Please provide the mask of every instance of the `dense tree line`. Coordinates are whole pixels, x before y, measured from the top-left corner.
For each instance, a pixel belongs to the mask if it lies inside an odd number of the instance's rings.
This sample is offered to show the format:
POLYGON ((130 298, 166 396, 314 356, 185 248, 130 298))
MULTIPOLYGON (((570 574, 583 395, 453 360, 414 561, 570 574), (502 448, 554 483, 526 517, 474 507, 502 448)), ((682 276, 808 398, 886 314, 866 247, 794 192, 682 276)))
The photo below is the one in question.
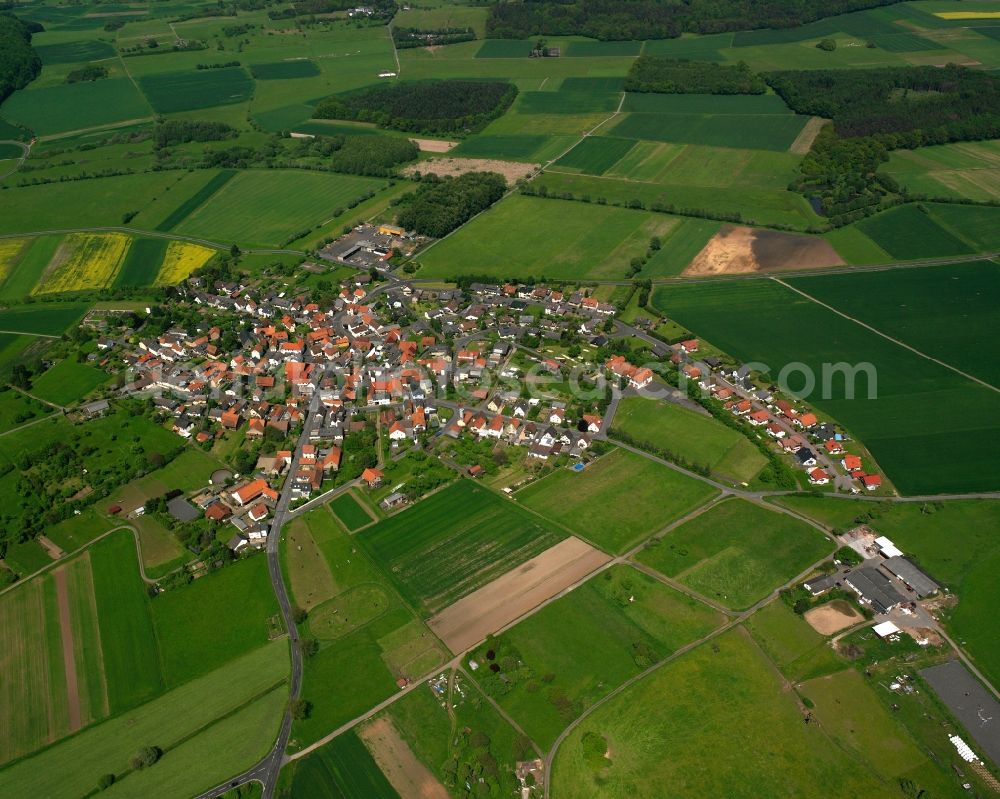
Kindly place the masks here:
POLYGON ((626 91, 681 94, 686 93, 695 93, 729 95, 738 94, 763 94, 766 90, 766 82, 743 62, 733 66, 725 66, 709 62, 670 59, 651 56, 641 56, 635 60, 627 75, 624 87, 626 91))
POLYGON ((438 81, 380 86, 356 92, 328 97, 318 104, 314 113, 315 118, 356 120, 375 123, 381 126, 411 132, 420 132, 432 134, 449 134, 479 130, 506 111, 516 98, 517 90, 513 84, 499 81, 470 81, 446 80, 438 81))
POLYGON ((330 166, 337 172, 360 175, 386 176, 394 173, 394 167, 401 163, 414 160, 418 157, 418 147, 408 139, 392 136, 350 136, 334 138, 341 144, 330 156, 330 166))
POLYGON ((837 225, 852 222, 906 196, 893 177, 876 172, 891 150, 970 140, 1000 138, 1000 79, 990 73, 951 65, 944 67, 899 67, 865 70, 860 73, 828 70, 775 72, 766 74, 764 78, 795 112, 833 120, 820 134, 800 166, 800 175, 790 188, 805 193, 819 210, 837 225))
POLYGON ((500 199, 506 191, 506 181, 500 174, 488 172, 476 172, 442 180, 426 178, 415 192, 403 196, 399 201, 398 223, 408 230, 413 230, 423 235, 440 238, 458 227, 500 199))
POLYGON ((434 29, 429 30, 424 29, 393 27, 392 32, 395 45, 398 49, 445 45, 476 40, 475 31, 470 27, 458 27, 434 29))
POLYGON ((163 120, 156 125, 153 136, 155 148, 161 148, 191 142, 221 141, 238 135, 236 130, 227 124, 221 122, 192 120, 163 120))
POLYGON ((841 137, 879 136, 890 149, 921 146, 963 140, 1000 137, 1000 79, 991 73, 954 65, 943 67, 897 67, 863 70, 819 70, 771 72, 764 78, 796 113, 832 119, 837 133, 841 137))
POLYGON ((78 69, 70 71, 67 75, 65 82, 70 83, 94 81, 108 77, 108 69, 102 65, 90 64, 78 69))
POLYGON ((823 18, 858 10, 893 4, 899 0, 829 0, 819 3, 808 0, 689 0, 682 2, 667 0, 525 0, 521 2, 501 2, 491 7, 486 29, 488 38, 526 38, 536 35, 583 35, 603 40, 639 40, 674 38, 685 32, 705 34, 762 28, 791 28, 823 18))
POLYGON ((12 15, 0 12, 0 103, 16 90, 23 88, 41 72, 41 60, 31 45, 31 32, 27 25, 12 15))

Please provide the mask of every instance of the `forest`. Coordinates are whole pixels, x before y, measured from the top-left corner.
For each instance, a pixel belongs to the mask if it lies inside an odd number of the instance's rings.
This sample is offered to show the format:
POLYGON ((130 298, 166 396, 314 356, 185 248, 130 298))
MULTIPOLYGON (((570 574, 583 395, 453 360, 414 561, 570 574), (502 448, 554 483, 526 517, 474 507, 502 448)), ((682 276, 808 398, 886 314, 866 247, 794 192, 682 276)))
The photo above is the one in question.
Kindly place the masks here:
POLYGON ((1000 137, 1000 79, 993 74, 956 65, 943 67, 896 67, 859 70, 820 70, 771 72, 764 75, 765 80, 792 110, 800 114, 818 116, 833 120, 836 133, 842 137, 878 136, 890 149, 909 148, 952 141, 1000 137))
POLYGON ((440 238, 460 226, 473 216, 487 209, 504 195, 507 187, 503 176, 490 172, 472 172, 453 178, 449 177, 442 180, 430 176, 425 178, 416 191, 405 195, 399 199, 397 220, 400 225, 417 233, 435 238, 440 238))
POLYGON ((28 25, 10 14, 0 13, 0 104, 16 90, 23 88, 41 72, 41 60, 31 46, 31 33, 28 25))
POLYGON ((1000 80, 990 73, 953 65, 943 67, 910 67, 836 71, 826 70, 770 72, 763 76, 769 85, 797 113, 831 119, 833 123, 823 130, 800 165, 800 175, 792 188, 818 200, 821 212, 836 224, 845 224, 877 211, 888 197, 902 191, 890 176, 877 174, 878 166, 888 159, 888 151, 961 141, 1000 138, 1000 80))
POLYGON ((191 142, 219 141, 237 136, 237 131, 226 123, 210 121, 186 120, 172 120, 160 121, 155 128, 153 136, 155 148, 161 148, 191 142))
POLYGON ((435 135, 457 134, 477 131, 506 111, 516 98, 517 90, 513 84, 500 81, 476 81, 444 80, 373 87, 355 92, 328 97, 317 104, 313 117, 328 119, 341 119, 371 122, 383 127, 435 135))
POLYGON ((859 10, 894 4, 897 0, 827 0, 821 3, 808 0, 692 0, 680 3, 669 0, 524 0, 524 2, 501 2, 491 7, 486 29, 488 38, 528 38, 535 35, 582 35, 603 40, 640 40, 674 38, 685 32, 704 34, 763 28, 791 28, 823 18, 859 10))
POLYGON ((767 88, 763 79, 742 62, 732 66, 725 66, 710 62, 681 60, 646 56, 641 56, 635 60, 626 78, 624 86, 626 91, 676 94, 691 93, 728 95, 737 94, 763 94, 767 88))

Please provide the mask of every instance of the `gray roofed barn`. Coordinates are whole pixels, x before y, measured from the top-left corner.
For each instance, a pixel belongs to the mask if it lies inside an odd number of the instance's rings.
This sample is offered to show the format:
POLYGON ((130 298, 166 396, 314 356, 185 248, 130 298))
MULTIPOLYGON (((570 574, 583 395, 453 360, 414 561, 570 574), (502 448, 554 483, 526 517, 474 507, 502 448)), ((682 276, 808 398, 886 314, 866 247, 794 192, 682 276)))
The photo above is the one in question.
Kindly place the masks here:
POLYGON ((901 556, 895 556, 885 560, 884 565, 888 570, 916 593, 918 597, 922 598, 938 591, 939 587, 936 583, 908 559, 901 556))

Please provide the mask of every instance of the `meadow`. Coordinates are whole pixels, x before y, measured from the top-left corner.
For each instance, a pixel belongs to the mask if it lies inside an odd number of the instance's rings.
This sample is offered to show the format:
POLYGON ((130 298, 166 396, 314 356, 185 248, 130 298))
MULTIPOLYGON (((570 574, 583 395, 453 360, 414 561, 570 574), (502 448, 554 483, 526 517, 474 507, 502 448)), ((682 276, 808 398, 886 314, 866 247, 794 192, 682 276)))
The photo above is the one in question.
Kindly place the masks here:
POLYGON ((226 669, 215 671, 121 715, 105 721, 0 771, 0 780, 14 796, 38 795, 58 799, 78 799, 94 789, 97 779, 105 773, 123 774, 128 768, 128 759, 140 745, 158 745, 165 753, 157 768, 123 777, 113 790, 120 796, 134 795, 131 786, 142 782, 142 795, 163 795, 157 784, 172 795, 191 795, 251 764, 254 758, 245 756, 243 747, 248 739, 256 746, 266 738, 265 751, 273 741, 285 697, 270 705, 269 713, 242 718, 235 712, 285 679, 289 667, 286 643, 278 641, 233 661, 226 669), (202 738, 199 733, 221 718, 240 720, 236 725, 224 723, 225 740, 202 738), (172 793, 169 786, 185 771, 187 784, 172 793), (204 761, 205 750, 219 754, 210 765, 204 761), (194 744, 194 751, 182 756, 184 743, 194 744), (230 747, 241 753, 236 764, 228 752, 230 747))
POLYGON ((105 288, 111 286, 123 264, 132 240, 129 236, 119 233, 73 233, 66 236, 40 281, 33 290, 32 294, 46 294, 105 288))
POLYGON ((712 507, 652 542, 637 556, 641 562, 730 608, 740 610, 749 607, 832 551, 833 545, 822 533, 806 523, 741 499, 730 499, 712 507))
MULTIPOLYGON (((988 452, 1000 444, 1000 425, 996 420, 1000 405, 993 390, 978 385, 883 338, 772 281, 758 280, 656 288, 652 301, 656 308, 737 359, 769 364, 774 378, 786 364, 805 363, 818 382, 807 398, 862 441, 902 494, 962 492, 997 489, 997 480, 989 466, 988 452), (863 371, 857 379, 853 398, 847 394, 844 377, 827 369, 829 389, 822 391, 823 364, 855 364, 872 363, 877 371, 874 399, 868 399, 869 385, 863 371), (977 448, 967 445, 971 439, 977 440, 977 448)), ((801 373, 788 376, 793 391, 803 389, 801 373)))
POLYGON ((35 49, 42 61, 43 65, 72 64, 79 62, 94 61, 116 56, 115 48, 107 42, 90 39, 84 39, 77 41, 36 45, 35 49))
MULTIPOLYGON (((17 255, 6 262, 3 281, 0 285, 0 299, 18 301, 28 296, 50 262, 61 242, 61 236, 45 236, 27 240, 24 247, 17 255)), ((20 238, 13 241, 26 241, 20 238)))
POLYGON ((195 173, 195 177, 200 180, 201 185, 180 204, 171 210, 169 214, 155 225, 155 230, 166 232, 172 230, 218 191, 237 174, 237 170, 221 170, 214 173, 206 173, 210 175, 206 182, 204 173, 195 173))
POLYGON ((977 252, 986 252, 995 253, 1000 251, 1000 208, 992 206, 971 206, 956 204, 930 203, 926 206, 935 220, 943 227, 970 245, 977 252))
POLYGON ((512 195, 418 257, 422 266, 418 273, 420 278, 446 278, 464 274, 484 274, 499 278, 545 277, 551 279, 620 278, 628 274, 632 257, 644 255, 653 236, 665 236, 678 222, 669 216, 612 207, 512 195), (495 246, 497 240, 505 241, 503 249, 495 246))
POLYGON ((228 566, 189 585, 163 593, 155 598, 150 605, 158 641, 165 683, 169 686, 177 685, 221 667, 231 659, 264 645, 268 640, 267 620, 279 611, 271 585, 265 556, 257 556, 228 566))
POLYGON ((594 175, 602 175, 611 167, 628 154, 637 143, 632 140, 604 137, 586 137, 574 148, 555 162, 554 167, 594 175))
POLYGON ((356 538, 391 578, 406 599, 430 615, 538 554, 567 535, 548 525, 540 519, 498 495, 467 480, 462 480, 436 493, 407 510, 358 534, 356 538))
POLYGON ((519 503, 573 530, 578 536, 614 553, 619 554, 705 502, 717 492, 710 486, 626 450, 616 450, 591 463, 583 472, 561 469, 517 492, 515 497, 519 503))
POLYGON ((790 279, 789 283, 819 300, 917 349, 1000 388, 1000 345, 991 334, 1000 324, 1000 267, 990 260, 955 265, 861 273, 848 276, 820 276, 790 279))
POLYGON ((160 114, 194 110, 245 102, 252 97, 254 85, 253 81, 242 68, 225 68, 184 72, 174 72, 144 75, 139 78, 139 84, 154 110, 160 114))
POLYGON ((1000 502, 988 500, 951 501, 941 503, 881 504, 872 509, 868 503, 835 501, 827 499, 794 496, 782 498, 779 503, 835 528, 848 529, 859 523, 867 523, 891 539, 933 578, 959 597, 959 603, 948 615, 947 624, 952 633, 991 681, 1000 681, 1000 644, 995 633, 995 609, 1000 601, 1000 588, 993 574, 1000 563, 1000 548, 992 531, 1000 521, 1000 502))
POLYGON ((491 158, 523 162, 537 162, 542 160, 538 154, 549 144, 549 137, 537 134, 481 134, 464 139, 451 153, 457 157, 480 158, 491 158))
POLYGON ((753 479, 766 464, 766 458, 745 436, 707 415, 699 414, 668 401, 646 399, 639 397, 627 397, 620 402, 612 425, 611 436, 619 430, 635 441, 651 444, 655 448, 670 452, 692 463, 707 467, 718 476, 739 482, 747 482, 753 479))
POLYGON ((845 663, 836 655, 826 639, 812 628, 801 616, 795 613, 781 600, 776 599, 752 615, 745 624, 754 639, 786 678, 794 682, 820 677, 841 670, 845 663))
POLYGON ((661 796, 664 784, 677 796, 723 796, 740 799, 764 796, 795 796, 803 799, 855 795, 884 799, 900 795, 897 783, 884 783, 831 743, 819 725, 802 726, 802 713, 792 693, 783 690, 779 676, 741 630, 734 630, 673 661, 612 699, 578 726, 560 747, 551 775, 554 799, 628 796, 643 799, 661 796), (587 756, 585 743, 597 736, 604 739, 609 753, 606 760, 587 756))
POLYGON ((57 405, 66 406, 76 403, 88 394, 109 380, 108 374, 85 363, 79 363, 74 360, 66 359, 56 364, 32 381, 32 393, 41 398, 57 405))
POLYGON ((154 630, 146 587, 139 574, 133 537, 130 532, 120 531, 103 539, 90 550, 94 589, 99 619, 109 702, 112 714, 121 713, 151 699, 162 691, 164 686, 160 662, 160 651, 154 630))
POLYGON ((399 795, 392 787, 354 730, 351 730, 325 745, 294 765, 294 776, 291 788, 291 796, 296 799, 398 799, 399 795))
POLYGON ((330 509, 347 530, 352 532, 372 522, 372 518, 361 506, 355 497, 350 492, 346 492, 329 503, 330 509))
POLYGON ((297 60, 255 64, 250 65, 251 76, 258 80, 279 80, 314 77, 321 74, 319 68, 314 61, 307 59, 297 59, 297 60))
POLYGON ((288 170, 247 170, 228 181, 172 228, 180 233, 220 241, 233 241, 241 244, 280 245, 292 234, 336 216, 348 205, 383 187, 383 182, 370 178, 288 170))
POLYGON ((994 141, 964 142, 891 152, 888 163, 879 170, 890 175, 912 193, 938 197, 955 197, 982 201, 1000 198, 1000 142, 994 141))
POLYGON ((51 408, 15 390, 6 387, 0 389, 0 432, 4 432, 18 426, 42 417, 51 412, 51 408))
POLYGON ((145 119, 153 115, 150 106, 128 78, 121 77, 81 83, 54 85, 17 92, 5 101, 3 107, 5 117, 30 129, 39 135, 49 135, 106 126, 137 119, 145 119))
POLYGON ((858 222, 856 226, 879 246, 896 259, 909 260, 968 254, 973 253, 973 248, 944 229, 935 221, 934 217, 919 206, 910 204, 898 207, 858 222))
POLYGON ((355 538, 342 531, 327 508, 317 508, 289 526, 283 551, 284 569, 289 576, 295 602, 310 609, 310 617, 302 626, 303 635, 320 639, 320 651, 306 660, 303 681, 303 697, 314 705, 310 717, 294 724, 292 748, 310 743, 389 696, 395 690, 397 677, 417 678, 444 662, 444 654, 438 642, 403 604, 382 572, 369 560, 355 538), (351 603, 360 596, 379 602, 374 611, 370 605, 351 603))
POLYGON ((548 750, 561 731, 580 713, 653 662, 667 656, 680 647, 708 634, 722 622, 721 614, 629 566, 620 565, 607 570, 565 596, 548 605, 488 643, 474 655, 479 664, 487 663, 486 649, 493 649, 501 666, 508 655, 525 664, 512 676, 513 684, 509 687, 485 668, 475 674, 480 684, 543 750, 548 750))

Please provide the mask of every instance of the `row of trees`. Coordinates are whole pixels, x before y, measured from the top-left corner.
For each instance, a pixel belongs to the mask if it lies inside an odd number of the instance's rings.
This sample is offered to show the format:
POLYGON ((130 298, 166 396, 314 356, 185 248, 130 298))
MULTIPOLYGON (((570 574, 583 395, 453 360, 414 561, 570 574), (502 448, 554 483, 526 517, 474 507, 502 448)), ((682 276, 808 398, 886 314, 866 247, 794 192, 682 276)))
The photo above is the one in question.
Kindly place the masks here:
POLYGON ((502 175, 490 172, 475 172, 441 180, 426 177, 416 191, 402 196, 398 202, 398 221, 401 226, 427 236, 441 238, 464 223, 472 217, 488 208, 506 193, 506 182, 502 175))
POLYGON ((31 45, 31 31, 28 25, 10 14, 0 13, 0 103, 16 90, 23 88, 41 72, 41 60, 31 45))
POLYGON ((314 113, 315 118, 358 120, 404 131, 434 134, 448 134, 479 130, 506 111, 516 98, 517 90, 513 84, 499 81, 468 81, 447 80, 380 86, 351 93, 328 97, 318 104, 314 113))
POLYGON ((487 37, 523 39, 536 35, 583 35, 603 40, 638 40, 674 38, 685 32, 706 34, 763 28, 791 28, 826 17, 894 3, 898 0, 829 0, 819 3, 808 0, 690 0, 680 3, 669 0, 527 0, 523 2, 500 2, 492 6, 487 22, 487 37))
POLYGON ((453 27, 433 29, 425 29, 392 27, 392 35, 397 49, 445 45, 476 40, 475 31, 470 27, 453 27))
POLYGON ((220 122, 199 120, 162 120, 155 127, 153 137, 156 149, 192 142, 198 142, 219 141, 236 137, 239 133, 228 124, 220 122))
POLYGON ((763 94, 767 88, 763 79, 755 73, 742 61, 733 66, 724 66, 711 62, 671 59, 652 56, 641 56, 635 60, 627 75, 624 87, 626 91, 635 92, 672 93, 676 94, 693 93, 728 95, 739 94, 763 94))

